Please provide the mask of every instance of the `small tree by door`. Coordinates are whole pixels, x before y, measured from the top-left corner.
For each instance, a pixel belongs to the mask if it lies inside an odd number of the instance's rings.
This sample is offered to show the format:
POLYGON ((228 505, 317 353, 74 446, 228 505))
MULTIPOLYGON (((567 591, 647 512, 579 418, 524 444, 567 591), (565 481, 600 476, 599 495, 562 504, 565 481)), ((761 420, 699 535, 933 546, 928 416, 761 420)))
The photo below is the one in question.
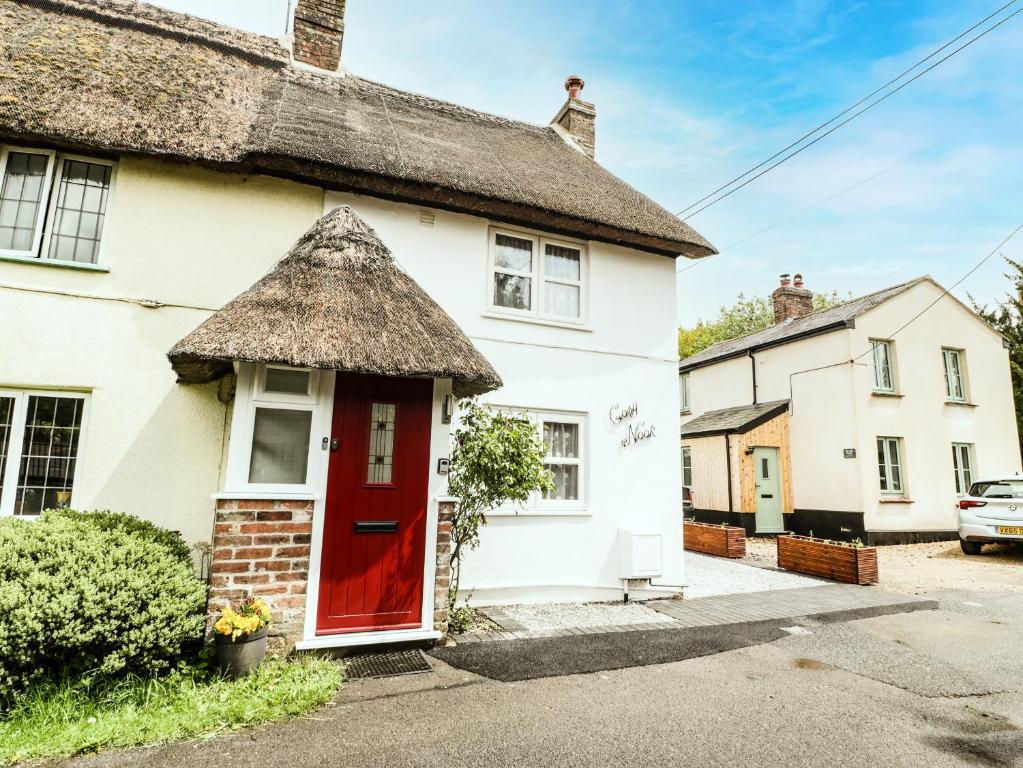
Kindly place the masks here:
POLYGON ((449 611, 454 609, 460 581, 462 554, 479 546, 479 528, 487 523, 486 514, 509 502, 526 503, 533 493, 551 492, 554 488, 551 474, 545 465, 546 447, 538 427, 525 416, 491 409, 472 399, 460 407, 459 426, 453 431, 451 463, 448 479, 448 493, 458 499, 452 519, 451 550, 450 559, 452 574, 448 600, 449 611))

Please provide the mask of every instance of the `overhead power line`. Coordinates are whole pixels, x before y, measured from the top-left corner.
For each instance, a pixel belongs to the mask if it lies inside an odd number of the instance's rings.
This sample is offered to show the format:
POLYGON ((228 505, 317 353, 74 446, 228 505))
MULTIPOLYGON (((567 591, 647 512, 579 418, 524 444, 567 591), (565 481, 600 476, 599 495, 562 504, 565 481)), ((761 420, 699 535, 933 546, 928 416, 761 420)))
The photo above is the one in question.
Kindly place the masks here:
MULTIPOLYGON (((891 339, 921 317, 950 294, 951 290, 958 286, 998 252, 1023 229, 1023 224, 1020 224, 993 249, 982 258, 952 285, 944 289, 940 295, 907 321, 884 338, 891 339)), ((790 407, 794 413, 793 379, 797 375, 815 372, 848 365, 856 365, 859 360, 873 352, 873 344, 862 353, 848 360, 844 360, 834 363, 792 372, 789 376, 789 394, 791 403, 790 407)))
POLYGON ((886 100, 972 44, 1022 12, 1022 7, 987 28, 893 89, 886 92, 874 101, 870 100, 940 53, 1013 5, 1017 4, 1019 0, 1011 1, 958 35, 882 86, 762 162, 702 198, 676 214, 685 221, 723 200, 759 178, 822 140, 853 120, 886 100), (805 144, 806 140, 828 127, 833 126, 805 144), (849 116, 835 124, 840 119, 851 112, 849 116))
MULTIPOLYGON (((978 129, 1022 107, 1023 102, 1019 102, 987 118, 949 136, 896 162, 837 191, 797 211, 721 248, 718 255, 726 253, 782 225, 880 177, 928 153, 978 129)), ((675 271, 678 275, 710 261, 708 258, 702 258, 675 271)))

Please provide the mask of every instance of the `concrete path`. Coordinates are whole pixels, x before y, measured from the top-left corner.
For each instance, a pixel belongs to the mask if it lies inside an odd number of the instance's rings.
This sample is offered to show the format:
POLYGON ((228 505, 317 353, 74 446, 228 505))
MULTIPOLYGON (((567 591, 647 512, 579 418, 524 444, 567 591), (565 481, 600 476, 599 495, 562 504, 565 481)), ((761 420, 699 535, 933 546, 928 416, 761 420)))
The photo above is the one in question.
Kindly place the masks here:
POLYGON ((633 624, 589 626, 539 630, 528 629, 498 607, 482 609, 502 627, 499 631, 456 635, 456 642, 461 645, 467 644, 593 635, 646 632, 769 621, 800 616, 820 617, 832 614, 834 619, 927 609, 935 607, 933 602, 873 588, 814 581, 815 586, 792 589, 740 593, 687 600, 659 600, 644 603, 646 610, 656 611, 664 617, 659 623, 646 622, 633 624))
POLYGON ((882 591, 875 588, 841 584, 824 583, 820 585, 799 588, 748 593, 739 593, 694 599, 654 601, 648 602, 648 606, 672 618, 682 627, 693 627, 764 621, 803 616, 821 616, 866 610, 889 613, 934 608, 933 602, 896 593, 882 591))

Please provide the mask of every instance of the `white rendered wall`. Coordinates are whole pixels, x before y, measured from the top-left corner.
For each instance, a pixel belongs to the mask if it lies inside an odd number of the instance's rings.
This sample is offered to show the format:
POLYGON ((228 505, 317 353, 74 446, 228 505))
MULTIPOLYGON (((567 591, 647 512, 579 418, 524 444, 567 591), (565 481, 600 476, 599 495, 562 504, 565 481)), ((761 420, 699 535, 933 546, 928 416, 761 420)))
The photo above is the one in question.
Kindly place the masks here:
POLYGON ((433 227, 420 224, 420 208, 359 196, 327 193, 326 209, 348 203, 375 229, 403 266, 454 318, 497 369, 506 385, 484 399, 503 406, 586 413, 586 507, 582 514, 494 514, 481 535, 481 547, 466 558, 462 586, 477 602, 610 596, 618 594, 617 539, 619 527, 662 534, 664 542, 664 584, 681 584, 684 578, 681 541, 681 471, 677 426, 679 397, 677 367, 674 261, 668 258, 594 242, 588 243, 590 317, 585 330, 489 317, 486 309, 488 220, 435 210, 433 227), (637 419, 656 426, 656 437, 624 449, 620 444, 628 423, 612 427, 606 416, 612 404, 639 403, 637 419))
MULTIPOLYGON (((870 338, 886 339, 941 295, 940 287, 925 281, 855 319, 854 329, 843 329, 757 352, 757 394, 760 402, 790 398, 794 504, 796 509, 863 512, 867 531, 950 531, 957 526, 957 511, 951 451, 952 442, 974 444, 975 475, 1018 471, 1020 460, 1007 352, 1000 336, 954 299, 946 296, 893 338, 897 397, 874 396, 870 338), (902 437, 907 501, 881 501, 876 448, 877 436, 902 437), (970 406, 946 404, 942 347, 964 349, 970 406), (845 458, 844 449, 855 449, 855 458, 845 458)), ((750 404, 748 362, 745 357, 692 371, 693 416, 709 409, 750 404)))
POLYGON ((91 393, 91 405, 72 504, 81 509, 102 508, 129 512, 182 532, 189 542, 208 541, 212 532, 213 494, 218 490, 224 442, 226 409, 216 398, 216 386, 178 386, 166 355, 172 345, 210 315, 207 310, 171 307, 148 308, 129 302, 57 295, 46 291, 217 308, 246 288, 271 267, 322 212, 322 190, 267 178, 222 174, 174 164, 125 158, 120 161, 109 207, 110 219, 100 257, 109 272, 0 261, 0 387, 80 389, 91 393))
POLYGON ((802 510, 859 511, 863 509, 860 460, 844 458, 844 449, 858 447, 861 427, 858 416, 860 405, 855 394, 849 365, 817 370, 810 369, 850 360, 849 333, 844 329, 755 353, 759 402, 789 399, 794 508, 802 510))
MULTIPOLYGON (((893 338, 897 388, 901 399, 872 396, 873 376, 869 355, 862 360, 869 365, 856 367, 855 375, 861 425, 860 460, 867 529, 872 530, 951 530, 958 526, 951 443, 973 443, 976 466, 974 476, 1020 470, 1020 459, 1008 359, 1001 337, 954 299, 945 297, 893 338), (903 437, 906 495, 913 503, 881 503, 876 456, 876 436, 903 437), (976 407, 946 404, 942 347, 964 349, 968 401, 976 407)), ((941 295, 941 290, 930 282, 924 282, 858 318, 851 334, 856 355, 868 348, 870 338, 886 338, 941 295)))

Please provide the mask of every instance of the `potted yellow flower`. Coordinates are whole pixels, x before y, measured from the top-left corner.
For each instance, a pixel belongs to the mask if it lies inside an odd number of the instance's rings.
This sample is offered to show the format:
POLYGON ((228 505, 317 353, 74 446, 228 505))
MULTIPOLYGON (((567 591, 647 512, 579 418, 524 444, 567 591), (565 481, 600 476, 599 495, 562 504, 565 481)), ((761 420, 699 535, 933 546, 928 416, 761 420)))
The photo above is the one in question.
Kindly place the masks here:
POLYGON ((231 677, 242 677, 254 671, 265 658, 268 628, 271 622, 271 614, 263 600, 256 598, 248 598, 235 609, 229 606, 221 614, 213 626, 216 639, 216 658, 219 668, 231 677))

